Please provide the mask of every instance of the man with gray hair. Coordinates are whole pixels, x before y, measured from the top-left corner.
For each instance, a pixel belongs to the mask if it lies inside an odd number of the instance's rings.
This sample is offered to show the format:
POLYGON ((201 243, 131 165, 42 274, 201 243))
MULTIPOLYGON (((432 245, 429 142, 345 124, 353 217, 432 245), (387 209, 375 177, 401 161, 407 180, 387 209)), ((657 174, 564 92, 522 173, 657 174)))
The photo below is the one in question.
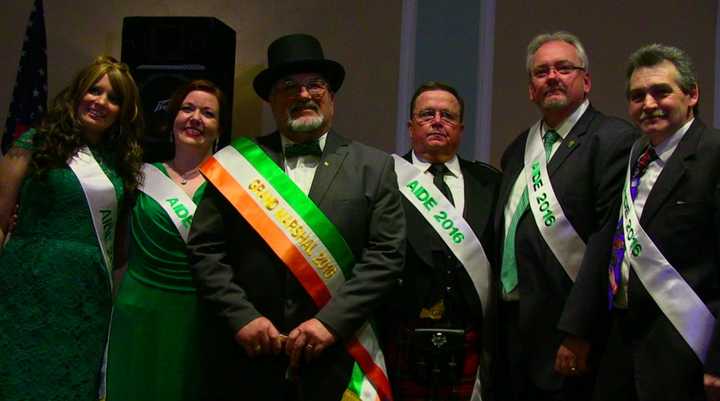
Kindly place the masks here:
POLYGON ((566 31, 536 36, 528 45, 527 63, 529 99, 538 106, 541 117, 533 126, 518 136, 505 151, 501 162, 503 173, 495 225, 500 245, 498 255, 502 261, 497 285, 501 287, 499 349, 497 384, 498 400, 584 400, 589 396, 593 380, 587 367, 591 342, 581 340, 558 330, 557 325, 563 309, 574 307, 564 302, 572 290, 574 280, 585 261, 585 249, 592 241, 592 236, 610 217, 610 206, 622 184, 622 172, 630 146, 635 137, 633 127, 619 119, 606 116, 591 107, 588 97, 591 87, 588 56, 578 38, 566 31))
POLYGON ((581 273, 576 284, 578 313, 564 315, 562 327, 577 336, 587 337, 591 332, 602 330, 596 318, 608 314, 610 332, 605 352, 600 361, 594 399, 619 401, 682 400, 720 400, 720 340, 715 316, 720 312, 720 252, 720 132, 706 127, 697 117, 699 97, 697 83, 689 57, 681 49, 652 43, 631 54, 627 71, 627 94, 629 115, 644 134, 634 145, 624 172, 626 182, 612 220, 598 235, 597 248, 592 250, 596 263, 581 273))

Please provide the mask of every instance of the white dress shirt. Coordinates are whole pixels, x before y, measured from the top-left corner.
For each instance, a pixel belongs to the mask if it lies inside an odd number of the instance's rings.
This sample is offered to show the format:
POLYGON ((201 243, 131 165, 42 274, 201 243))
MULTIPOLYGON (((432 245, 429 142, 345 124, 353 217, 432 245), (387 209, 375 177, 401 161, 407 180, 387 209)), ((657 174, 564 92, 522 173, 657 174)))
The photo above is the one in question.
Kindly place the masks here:
MULTIPOLYGON (((664 167, 676 149, 678 144, 684 136, 694 120, 693 118, 676 132, 661 143, 654 147, 658 158, 649 164, 646 171, 640 179, 636 198, 633 202, 637 216, 641 218, 643 210, 648 198, 649 193, 660 175, 664 167)), ((628 308, 628 297, 627 291, 630 266, 628 258, 624 257, 621 267, 621 282, 614 298, 614 306, 620 308, 628 308)))
MULTIPOLYGON (((315 173, 320 161, 320 157, 309 155, 303 156, 287 158, 283 156, 285 160, 284 169, 293 182, 307 195, 309 193, 314 177, 315 173)), ((296 144, 281 134, 281 142, 284 156, 284 149, 286 145, 296 144)), ((324 150, 325 145, 327 138, 327 132, 318 138, 320 149, 324 150)))
MULTIPOLYGON (((452 195, 455 207, 462 216, 464 209, 464 182, 458 158, 455 154, 451 159, 443 164, 448 168, 449 172, 442 178, 450 190, 451 195, 452 195)), ((431 163, 426 161, 417 156, 413 150, 412 155, 412 163, 427 175, 434 177, 430 171, 431 163)))

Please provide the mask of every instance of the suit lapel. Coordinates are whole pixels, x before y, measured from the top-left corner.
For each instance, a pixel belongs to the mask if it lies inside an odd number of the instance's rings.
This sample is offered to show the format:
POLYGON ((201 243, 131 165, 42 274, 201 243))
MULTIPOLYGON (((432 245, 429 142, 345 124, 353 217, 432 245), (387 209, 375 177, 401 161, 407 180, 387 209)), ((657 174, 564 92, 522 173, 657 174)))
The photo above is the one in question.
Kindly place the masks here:
POLYGON ((259 137, 255 139, 256 141, 270 158, 282 169, 284 169, 284 160, 282 150, 282 144, 280 135, 278 131, 271 133, 271 134, 259 137))
POLYGON ((641 225, 646 225, 656 214, 685 173, 687 161, 693 158, 696 151, 699 140, 702 127, 701 123, 696 119, 678 144, 676 149, 662 170, 660 175, 650 191, 640 219, 641 225))
POLYGON ((565 138, 564 138, 556 152, 552 156, 548 164, 548 173, 551 177, 569 156, 569 155, 582 145, 583 138, 589 127, 590 123, 597 114, 597 112, 589 105, 587 109, 583 114, 565 138))
POLYGON ((328 134, 323 153, 319 164, 314 176, 308 196, 319 205, 324 199, 347 155, 348 150, 347 147, 350 141, 340 136, 331 130, 328 134))
POLYGON ((497 209, 495 215, 494 228, 497 235, 501 238, 504 236, 504 210, 509 199, 513 187, 524 166, 524 152, 529 132, 528 130, 523 134, 524 138, 519 141, 520 143, 516 144, 515 155, 508 155, 508 165, 504 166, 503 177, 499 191, 499 196, 497 202, 497 209))
POLYGON ((485 190, 485 184, 479 181, 469 170, 471 163, 462 159, 459 159, 461 169, 463 173, 465 201, 465 206, 463 216, 466 221, 475 232, 478 238, 482 237, 482 233, 485 229, 487 222, 483 220, 483 216, 489 216, 491 205, 491 191, 485 190))

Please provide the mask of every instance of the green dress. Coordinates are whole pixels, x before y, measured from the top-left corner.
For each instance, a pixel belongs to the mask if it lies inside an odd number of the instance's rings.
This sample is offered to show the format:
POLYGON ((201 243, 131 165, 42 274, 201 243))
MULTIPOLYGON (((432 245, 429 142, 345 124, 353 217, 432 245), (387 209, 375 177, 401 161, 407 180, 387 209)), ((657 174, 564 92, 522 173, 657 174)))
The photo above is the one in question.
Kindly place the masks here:
MULTIPOLYGON (((185 243, 165 211, 156 201, 140 191, 132 212, 130 252, 128 270, 120 286, 113 317, 108 370, 108 401, 160 400, 165 401, 196 400, 198 396, 198 321, 199 315, 197 297, 188 266, 188 257, 185 243)), ((196 204, 201 198, 207 183, 203 183, 191 197, 196 204)), ((167 176, 167 172, 161 163, 155 163, 157 167, 167 176)))
MULTIPOLYGON (((0 257, 0 397, 3 401, 32 400, 42 401, 97 400, 101 365, 106 345, 112 302, 109 280, 84 193, 75 175, 69 167, 50 169, 44 177, 29 175, 24 179, 20 192, 20 206, 17 225, 0 257)), ((111 166, 111 153, 92 149, 94 156, 115 187, 118 205, 122 205, 123 191, 122 181, 111 166)), ((33 130, 19 138, 15 146, 31 150, 33 130)))

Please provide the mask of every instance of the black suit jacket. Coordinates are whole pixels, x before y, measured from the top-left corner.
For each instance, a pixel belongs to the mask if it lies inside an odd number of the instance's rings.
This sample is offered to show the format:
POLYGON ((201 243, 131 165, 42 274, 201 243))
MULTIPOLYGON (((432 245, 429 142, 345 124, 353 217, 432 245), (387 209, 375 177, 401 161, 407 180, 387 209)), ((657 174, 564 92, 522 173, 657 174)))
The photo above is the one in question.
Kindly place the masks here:
MULTIPOLYGON (((400 287, 392 297, 386 318, 388 324, 397 326, 416 321, 422 308, 429 308, 440 299, 445 290, 441 287, 445 281, 446 270, 444 261, 437 259, 450 256, 441 245, 442 239, 415 207, 403 196, 403 203, 407 224, 407 237, 408 245, 405 266, 400 287)), ((459 159, 464 185, 464 218, 480 241, 489 259, 493 263, 493 217, 501 175, 498 170, 486 164, 459 159)), ((464 303, 463 318, 482 332, 483 354, 485 358, 481 364, 482 372, 488 385, 484 390, 489 390, 489 355, 492 350, 489 345, 493 343, 489 338, 488 330, 495 325, 490 322, 494 317, 494 287, 490 286, 491 292, 487 309, 487 316, 483 317, 481 304, 470 278, 462 267, 456 284, 457 288, 453 289, 464 303)), ((407 153, 404 158, 412 163, 411 153, 407 153)), ((393 336, 403 329, 392 329, 393 336)), ((389 341, 398 341, 398 338, 390 338, 389 341)))
MULTIPOLYGON (((677 146, 651 190, 640 217, 640 223, 667 260, 681 275, 717 318, 720 307, 720 132, 707 127, 696 118, 677 146)), ((640 400, 704 400, 702 384, 703 367, 691 349, 660 310, 632 269, 628 284, 628 311, 624 329, 633 337, 632 361, 634 365, 636 389, 640 400)), ((577 310, 565 313, 561 322, 562 330, 586 337, 598 328, 595 320, 586 316, 601 316, 608 313, 608 270, 612 238, 619 215, 620 201, 618 197, 612 220, 598 236, 602 238, 593 250, 595 263, 579 274, 576 293, 571 300, 579 305, 577 310)), ((717 325, 704 370, 720 376, 720 340, 717 325)), ((649 141, 645 136, 639 140, 631 160, 636 160, 649 141)), ((599 385, 595 392, 602 395, 604 390, 599 385)), ((609 347, 606 352, 612 354, 615 349, 609 347)))
MULTIPOLYGON (((437 251, 434 255, 432 243, 443 243, 438 234, 412 204, 403 197, 403 205, 406 217, 408 246, 401 295, 398 299, 409 318, 417 318, 419 312, 422 307, 429 307, 438 300, 432 297, 438 280, 434 280, 437 261, 437 251)), ((481 242, 489 258, 493 259, 493 214, 497 197, 500 175, 497 170, 483 163, 459 159, 460 167, 463 175, 465 199, 463 216, 481 242)), ((462 298, 469 307, 472 319, 479 322, 482 317, 482 311, 480 302, 468 275, 464 272, 460 290, 462 298)), ((409 152, 403 157, 413 162, 409 152)))
MULTIPOLYGON (((281 400, 287 362, 286 358, 269 356, 249 360, 240 346, 233 342, 233 335, 247 323, 261 316, 267 317, 278 330, 286 334, 305 320, 316 317, 339 336, 339 341, 314 361, 300 367, 298 385, 301 399, 337 401, 348 384, 352 362, 343 345, 369 317, 395 282, 402 269, 405 237, 405 222, 391 156, 330 132, 310 190, 309 196, 339 230, 355 256, 354 276, 347 281, 332 300, 319 310, 289 270, 216 188, 210 184, 196 210, 188 244, 192 270, 201 298, 215 318, 208 321, 213 330, 208 332, 207 371, 206 399, 281 400)), ((277 132, 257 139, 258 143, 278 165, 282 166, 281 137, 277 132)))
MULTIPOLYGON (((624 120, 606 116, 589 106, 555 152, 548 164, 548 171, 554 191, 566 215, 579 236, 588 244, 592 234, 601 229, 610 216, 610 212, 616 195, 622 185, 622 175, 631 145, 636 137, 634 129, 624 120)), ((529 375, 536 386, 548 390, 558 390, 563 385, 563 378, 554 372, 554 361, 559 346, 565 335, 556 328, 561 313, 566 306, 565 300, 574 285, 543 239, 529 209, 519 221, 516 233, 516 253, 518 269, 519 311, 518 325, 523 349, 522 354, 502 356, 525 367, 526 371, 518 374, 529 375)), ((525 130, 508 148, 503 155, 501 167, 504 173, 499 196, 495 227, 498 238, 504 238, 504 211, 513 186, 524 165, 524 152, 529 130, 525 130)), ((498 241, 497 254, 498 261, 502 260, 503 241, 498 241)), ((501 266, 498 262, 498 278, 501 266)), ((575 306, 568 304, 568 309, 575 306)))

